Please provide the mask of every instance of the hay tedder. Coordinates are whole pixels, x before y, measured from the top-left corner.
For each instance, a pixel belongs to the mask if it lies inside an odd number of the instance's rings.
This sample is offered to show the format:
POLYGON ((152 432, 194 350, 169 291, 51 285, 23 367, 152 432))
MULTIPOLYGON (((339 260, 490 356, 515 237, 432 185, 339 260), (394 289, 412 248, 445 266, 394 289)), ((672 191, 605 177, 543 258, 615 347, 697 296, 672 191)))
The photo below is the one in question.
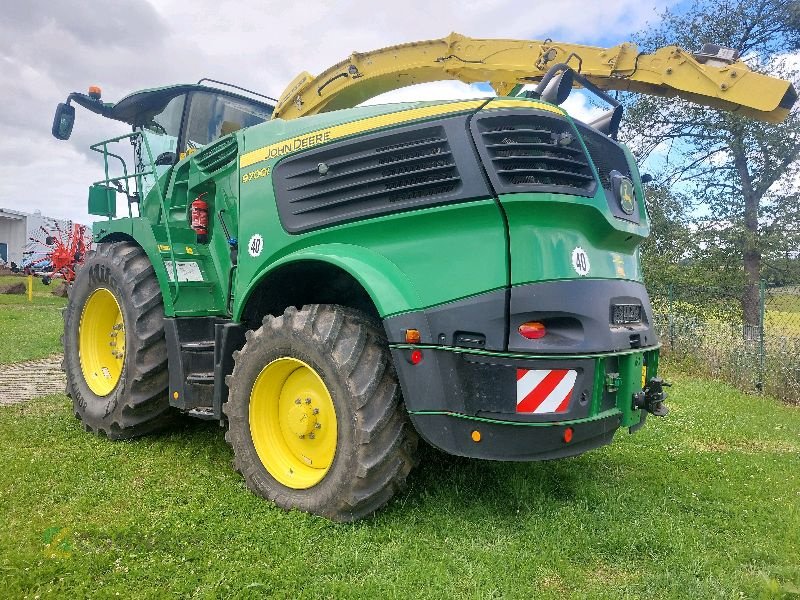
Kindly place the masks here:
POLYGON ((36 234, 29 237, 23 255, 24 259, 20 270, 41 276, 42 283, 49 285, 53 279, 58 278, 63 279, 68 285, 74 280, 76 268, 83 262, 92 245, 91 236, 86 226, 75 223, 69 223, 68 227, 63 228, 57 221, 50 230, 41 225, 36 234))
POLYGON ((659 342, 639 263, 639 245, 650 232, 642 179, 630 151, 616 140, 623 109, 611 90, 675 97, 770 122, 782 121, 797 98, 790 83, 752 71, 733 51, 708 44, 695 54, 671 45, 647 55, 631 44, 600 48, 549 41, 473 39, 454 34, 445 38, 354 54, 316 77, 303 72, 277 100, 211 79, 136 92, 115 103, 103 102, 99 88, 70 95, 57 109, 52 133, 61 140, 71 136, 76 105, 131 126, 132 132, 91 146, 103 156, 106 176, 89 188, 89 213, 105 218, 93 225, 94 245, 71 287, 64 332, 65 369, 75 414, 86 429, 116 439, 141 435, 165 426, 177 411, 223 424, 236 466, 252 490, 285 508, 298 508, 338 520, 353 520, 374 513, 402 487, 414 463, 419 436, 444 452, 482 459, 528 461, 574 456, 609 443, 619 428, 638 430, 648 415, 666 416, 664 383, 658 376, 659 342), (365 99, 402 86, 444 79, 488 83, 498 96, 478 99, 363 106, 365 99), (574 119, 560 106, 576 87, 609 106, 592 124, 574 119), (131 168, 114 148, 119 142, 134 144, 131 168), (125 214, 117 215, 117 198, 125 198, 125 214))

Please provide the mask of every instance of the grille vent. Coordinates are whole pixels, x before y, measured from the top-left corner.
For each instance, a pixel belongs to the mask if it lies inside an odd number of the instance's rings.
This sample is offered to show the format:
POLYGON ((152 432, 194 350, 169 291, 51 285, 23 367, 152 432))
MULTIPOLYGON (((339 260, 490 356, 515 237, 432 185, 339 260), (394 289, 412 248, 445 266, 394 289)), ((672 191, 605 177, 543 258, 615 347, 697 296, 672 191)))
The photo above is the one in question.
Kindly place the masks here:
POLYGON ((238 153, 238 145, 235 136, 227 136, 212 144, 196 154, 195 162, 200 170, 207 174, 218 171, 232 162, 236 157, 238 153))
POLYGON ((587 149, 597 171, 603 188, 611 192, 611 184, 610 173, 615 170, 630 178, 631 174, 624 151, 616 143, 605 136, 585 126, 578 126, 587 149))
POLYGON ((341 142, 284 159, 276 166, 273 177, 281 220, 288 232, 299 232, 327 225, 395 212, 490 195, 476 165, 465 174, 459 166, 470 160, 475 161, 464 125, 464 117, 456 117, 436 124, 419 124, 341 142))
POLYGON ((479 120, 479 129, 482 142, 491 161, 491 166, 504 188, 520 188, 512 191, 544 191, 585 195, 591 195, 596 185, 588 160, 577 137, 568 122, 547 117, 528 114, 508 114, 479 120))
POLYGON ((453 157, 443 131, 437 131, 439 135, 422 137, 381 146, 349 156, 338 157, 322 163, 327 171, 322 175, 318 164, 287 178, 287 191, 292 192, 293 197, 290 201, 292 214, 298 215, 321 211, 342 205, 362 203, 392 203, 450 193, 455 190, 460 180, 453 157))

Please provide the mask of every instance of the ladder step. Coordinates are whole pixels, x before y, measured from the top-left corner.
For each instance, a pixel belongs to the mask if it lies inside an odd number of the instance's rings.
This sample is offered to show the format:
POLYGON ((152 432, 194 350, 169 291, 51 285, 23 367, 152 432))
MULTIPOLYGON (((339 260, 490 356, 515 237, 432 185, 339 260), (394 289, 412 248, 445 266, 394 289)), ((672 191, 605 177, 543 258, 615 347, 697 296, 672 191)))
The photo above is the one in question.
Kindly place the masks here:
POLYGON ((204 373, 192 373, 188 375, 186 379, 187 383, 200 384, 214 384, 214 372, 206 372, 204 373))
POLYGON ((202 340, 204 341, 188 342, 181 343, 181 349, 191 351, 213 351, 215 344, 214 340, 202 340))
POLYGON ((202 419, 211 420, 215 419, 213 409, 209 407, 199 407, 201 408, 190 409, 186 414, 190 416, 202 419))

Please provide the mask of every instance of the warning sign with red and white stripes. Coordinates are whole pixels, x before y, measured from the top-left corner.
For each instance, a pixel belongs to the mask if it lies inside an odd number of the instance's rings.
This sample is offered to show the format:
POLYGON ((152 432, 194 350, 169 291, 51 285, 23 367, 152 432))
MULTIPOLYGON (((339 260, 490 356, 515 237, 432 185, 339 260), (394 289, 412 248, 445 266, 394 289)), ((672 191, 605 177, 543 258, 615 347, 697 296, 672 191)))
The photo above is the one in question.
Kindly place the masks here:
POLYGON ((567 411, 569 403, 577 376, 577 370, 537 370, 517 369, 517 405, 516 412, 537 414, 552 413, 562 413, 567 411))

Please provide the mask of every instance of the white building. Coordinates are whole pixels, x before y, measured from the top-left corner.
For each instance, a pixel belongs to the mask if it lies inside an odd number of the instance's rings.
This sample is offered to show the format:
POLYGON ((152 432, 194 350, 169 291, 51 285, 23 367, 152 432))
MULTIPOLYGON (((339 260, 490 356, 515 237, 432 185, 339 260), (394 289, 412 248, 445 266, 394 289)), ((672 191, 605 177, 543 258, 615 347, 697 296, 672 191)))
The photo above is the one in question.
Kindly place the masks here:
POLYGON ((71 221, 44 216, 38 211, 28 213, 4 208, 0 208, 0 264, 14 262, 18 265, 22 265, 26 257, 24 253, 29 246, 29 239, 33 238, 44 243, 46 235, 43 230, 48 231, 59 229, 66 234, 72 227, 71 221))

